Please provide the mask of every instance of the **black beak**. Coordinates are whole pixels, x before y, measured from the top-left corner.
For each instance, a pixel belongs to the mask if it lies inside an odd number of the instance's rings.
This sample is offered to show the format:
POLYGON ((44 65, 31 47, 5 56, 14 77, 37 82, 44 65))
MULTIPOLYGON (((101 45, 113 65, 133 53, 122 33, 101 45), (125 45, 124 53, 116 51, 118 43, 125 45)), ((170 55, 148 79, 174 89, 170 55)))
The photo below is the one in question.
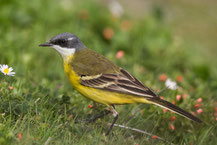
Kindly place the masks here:
POLYGON ((47 47, 52 46, 52 44, 48 42, 38 45, 42 47, 47 47))

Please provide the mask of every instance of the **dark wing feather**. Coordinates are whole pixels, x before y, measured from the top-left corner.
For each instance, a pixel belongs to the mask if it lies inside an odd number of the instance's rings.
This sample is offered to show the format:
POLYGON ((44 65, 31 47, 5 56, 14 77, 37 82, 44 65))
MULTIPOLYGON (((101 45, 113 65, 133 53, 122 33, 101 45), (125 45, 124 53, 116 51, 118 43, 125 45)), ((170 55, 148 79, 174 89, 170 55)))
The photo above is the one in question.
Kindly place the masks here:
POLYGON ((104 74, 96 76, 97 77, 83 76, 81 78, 81 83, 82 85, 90 87, 104 90, 114 92, 120 93, 133 95, 145 97, 153 97, 157 96, 156 94, 152 92, 149 88, 144 85, 138 80, 136 78, 126 71, 122 69, 120 69, 120 73, 116 74, 104 74))

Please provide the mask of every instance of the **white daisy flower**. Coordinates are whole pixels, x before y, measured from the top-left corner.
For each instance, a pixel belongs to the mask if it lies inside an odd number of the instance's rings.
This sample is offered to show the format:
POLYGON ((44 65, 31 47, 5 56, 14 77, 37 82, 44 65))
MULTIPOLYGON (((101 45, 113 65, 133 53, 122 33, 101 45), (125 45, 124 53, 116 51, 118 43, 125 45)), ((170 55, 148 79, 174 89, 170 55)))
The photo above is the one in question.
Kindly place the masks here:
POLYGON ((123 14, 124 10, 121 4, 116 0, 110 0, 109 3, 109 8, 111 12, 114 16, 118 18, 123 14))
POLYGON ((165 83, 165 86, 170 89, 172 90, 176 90, 178 87, 176 82, 175 81, 171 81, 171 80, 172 79, 168 78, 165 83))
POLYGON ((0 66, 0 70, 4 75, 13 76, 15 75, 15 72, 11 72, 13 71, 13 68, 11 67, 7 67, 9 66, 4 64, 0 66))

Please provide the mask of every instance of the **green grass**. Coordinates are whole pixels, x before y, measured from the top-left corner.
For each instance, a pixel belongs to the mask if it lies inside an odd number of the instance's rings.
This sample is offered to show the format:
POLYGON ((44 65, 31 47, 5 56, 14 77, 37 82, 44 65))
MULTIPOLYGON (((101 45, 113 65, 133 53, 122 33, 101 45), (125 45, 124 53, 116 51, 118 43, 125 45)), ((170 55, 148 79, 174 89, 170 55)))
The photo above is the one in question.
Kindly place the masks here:
POLYGON ((55 35, 64 32, 70 32, 76 34, 85 44, 89 48, 104 55, 118 65, 126 69, 155 91, 159 89, 164 90, 160 93, 166 100, 173 101, 177 94, 190 94, 185 100, 175 101, 177 105, 190 112, 196 112, 195 104, 197 99, 201 97, 203 99, 202 104, 203 113, 197 116, 205 122, 202 124, 198 124, 177 115, 175 121, 171 123, 170 119, 173 114, 169 113, 163 113, 162 109, 158 107, 143 104, 125 105, 117 106, 117 110, 119 114, 118 124, 124 124, 130 127, 141 129, 159 136, 175 144, 207 144, 214 145, 217 141, 216 137, 217 133, 217 128, 214 113, 214 108, 217 104, 216 96, 217 92, 217 75, 216 64, 209 62, 204 58, 202 53, 195 48, 194 44, 186 44, 181 37, 174 37, 170 26, 165 24, 163 11, 159 8, 154 9, 150 16, 143 18, 145 19, 136 20, 125 15, 118 19, 114 19, 107 8, 90 1, 83 2, 65 0, 61 1, 55 0, 15 1, 9 0, 0 2, 0 39, 0 64, 8 64, 14 68, 16 73, 16 77, 0 76, 0 144, 43 144, 47 141, 51 144, 130 144, 167 144, 164 142, 158 141, 140 133, 114 127, 110 136, 103 135, 108 128, 107 124, 114 118, 110 115, 97 121, 96 123, 87 124, 74 122, 75 119, 85 119, 95 115, 105 108, 99 104, 97 108, 91 109, 87 106, 93 103, 82 96, 72 89, 64 74, 61 58, 52 50, 48 48, 41 48, 37 46, 55 35), (181 89, 173 91, 166 89, 164 83, 158 79, 159 75, 164 73, 174 81, 178 75, 183 76, 183 81, 178 84, 181 89), (103 30, 108 27, 114 29, 114 35, 111 40, 106 40, 103 35, 103 30), (125 19, 131 22, 131 29, 124 31, 121 24, 125 19), (123 50, 126 54, 121 60, 115 57, 117 50, 123 50), (171 131, 170 124, 175 125, 175 130, 171 131), (19 132, 22 136, 21 141, 18 137, 19 132), (13 90, 7 89, 13 85, 13 90))

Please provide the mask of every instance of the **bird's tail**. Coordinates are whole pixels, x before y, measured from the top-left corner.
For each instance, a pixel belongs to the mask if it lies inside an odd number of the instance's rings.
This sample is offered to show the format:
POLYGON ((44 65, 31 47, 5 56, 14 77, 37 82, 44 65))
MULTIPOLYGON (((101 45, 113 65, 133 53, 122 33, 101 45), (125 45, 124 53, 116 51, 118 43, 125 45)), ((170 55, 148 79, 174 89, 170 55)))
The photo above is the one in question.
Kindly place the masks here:
POLYGON ((202 123, 202 121, 198 118, 187 112, 173 104, 168 102, 164 100, 159 98, 160 97, 155 97, 148 100, 153 104, 154 104, 163 108, 165 108, 180 115, 185 117, 191 120, 195 121, 199 123, 202 123))

